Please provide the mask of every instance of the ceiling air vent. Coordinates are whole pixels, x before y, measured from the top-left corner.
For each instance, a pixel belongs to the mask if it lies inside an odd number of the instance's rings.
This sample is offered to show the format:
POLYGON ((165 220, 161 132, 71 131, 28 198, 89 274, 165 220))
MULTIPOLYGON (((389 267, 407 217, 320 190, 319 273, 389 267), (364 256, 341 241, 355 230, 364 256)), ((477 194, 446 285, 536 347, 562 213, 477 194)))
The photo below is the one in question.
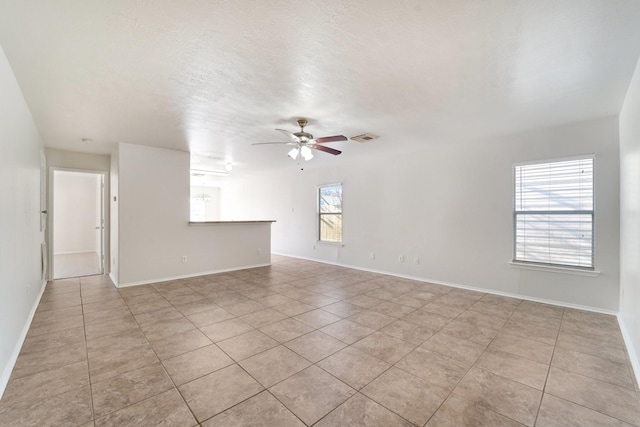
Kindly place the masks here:
POLYGON ((367 133, 359 135, 349 138, 352 140, 362 143, 366 143, 378 138, 379 136, 373 134, 367 133))

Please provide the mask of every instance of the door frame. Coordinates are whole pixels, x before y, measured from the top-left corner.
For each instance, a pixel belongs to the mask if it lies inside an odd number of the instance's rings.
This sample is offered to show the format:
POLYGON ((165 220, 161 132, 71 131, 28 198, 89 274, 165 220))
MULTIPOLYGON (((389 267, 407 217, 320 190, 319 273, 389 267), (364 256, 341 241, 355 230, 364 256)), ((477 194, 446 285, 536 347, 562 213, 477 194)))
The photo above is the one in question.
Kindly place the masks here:
POLYGON ((101 240, 100 244, 101 252, 101 259, 99 259, 101 275, 109 272, 107 268, 109 264, 105 261, 109 260, 107 248, 108 224, 106 213, 108 204, 108 171, 50 166, 48 176, 48 212, 47 219, 48 273, 49 280, 54 280, 54 256, 53 252, 54 242, 54 232, 53 228, 55 215, 54 202, 54 192, 55 172, 60 171, 81 173, 97 175, 101 176, 101 195, 100 199, 101 203, 100 209, 101 221, 101 240))

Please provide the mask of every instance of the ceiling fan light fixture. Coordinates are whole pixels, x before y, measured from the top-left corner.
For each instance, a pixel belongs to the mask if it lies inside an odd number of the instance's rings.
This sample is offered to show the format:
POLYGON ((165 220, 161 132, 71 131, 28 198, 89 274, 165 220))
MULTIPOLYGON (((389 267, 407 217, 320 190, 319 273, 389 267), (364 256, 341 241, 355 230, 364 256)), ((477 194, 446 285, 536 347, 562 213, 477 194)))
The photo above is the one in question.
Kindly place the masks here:
POLYGON ((299 153, 300 149, 296 147, 290 151, 289 150, 288 156, 295 160, 297 157, 299 153))
POLYGON ((300 149, 300 153, 305 160, 308 161, 312 159, 313 158, 313 154, 310 149, 310 148, 306 146, 302 146, 300 149))

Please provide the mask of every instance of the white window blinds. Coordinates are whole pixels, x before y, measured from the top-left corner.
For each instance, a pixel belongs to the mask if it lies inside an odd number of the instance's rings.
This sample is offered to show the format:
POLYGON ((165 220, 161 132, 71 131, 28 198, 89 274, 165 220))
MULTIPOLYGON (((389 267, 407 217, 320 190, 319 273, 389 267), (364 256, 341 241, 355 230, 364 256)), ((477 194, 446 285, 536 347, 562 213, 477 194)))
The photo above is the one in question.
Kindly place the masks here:
POLYGON ((594 221, 593 204, 593 158, 573 159, 544 163, 514 166, 515 193, 514 220, 514 261, 587 268, 593 269, 593 225, 594 221))

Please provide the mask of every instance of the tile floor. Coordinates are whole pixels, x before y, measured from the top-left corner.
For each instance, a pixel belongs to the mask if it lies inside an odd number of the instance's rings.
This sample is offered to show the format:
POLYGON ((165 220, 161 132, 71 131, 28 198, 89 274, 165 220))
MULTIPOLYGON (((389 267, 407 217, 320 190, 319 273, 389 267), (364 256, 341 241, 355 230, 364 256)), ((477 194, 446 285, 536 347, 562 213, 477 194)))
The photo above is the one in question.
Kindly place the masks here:
POLYGON ((104 275, 48 283, 0 406, 0 426, 45 425, 80 426, 172 425, 179 426, 429 426, 640 426, 640 400, 615 317, 385 276, 274 255, 273 266, 117 290, 104 275))

